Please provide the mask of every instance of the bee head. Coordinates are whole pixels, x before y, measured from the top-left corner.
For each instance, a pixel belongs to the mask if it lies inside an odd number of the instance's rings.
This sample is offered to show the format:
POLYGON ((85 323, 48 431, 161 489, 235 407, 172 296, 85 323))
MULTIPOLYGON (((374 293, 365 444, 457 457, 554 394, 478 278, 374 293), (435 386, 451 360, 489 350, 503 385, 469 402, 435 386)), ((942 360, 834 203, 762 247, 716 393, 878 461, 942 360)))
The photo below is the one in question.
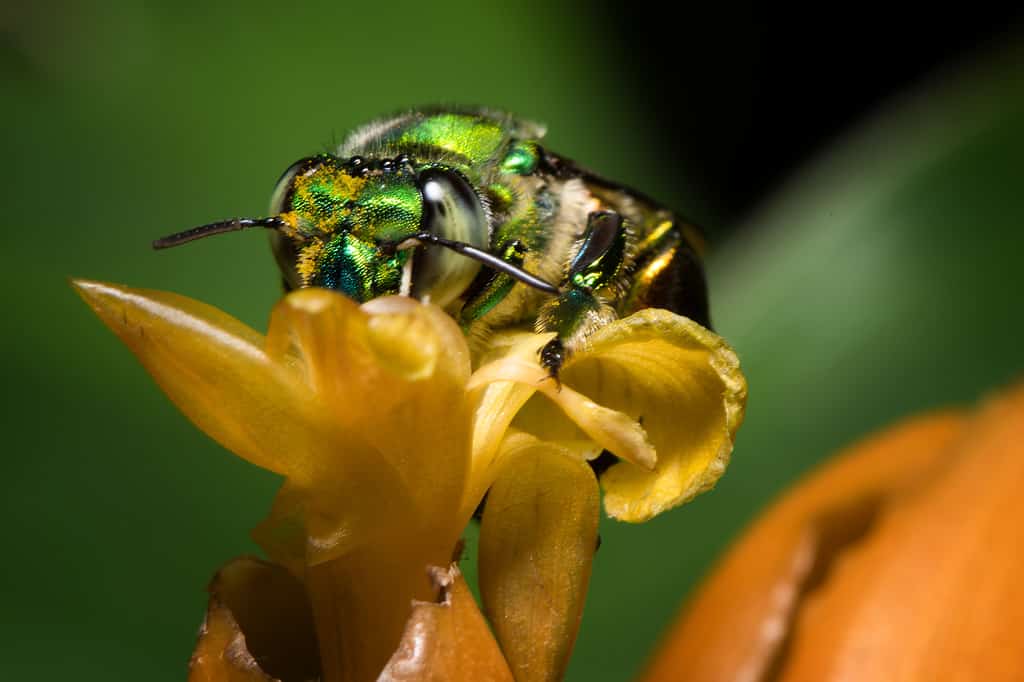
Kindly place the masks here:
POLYGON ((487 249, 489 234, 488 219, 477 193, 458 171, 436 164, 418 165, 405 154, 390 159, 342 158, 323 154, 296 161, 279 179, 271 200, 271 217, 258 219, 236 219, 198 227, 154 242, 156 248, 167 248, 213 234, 253 227, 271 228, 275 256, 289 287, 316 286, 335 289, 360 302, 388 294, 409 294, 445 306, 458 298, 480 270, 480 263, 469 256, 426 242, 424 236, 480 250, 487 249))

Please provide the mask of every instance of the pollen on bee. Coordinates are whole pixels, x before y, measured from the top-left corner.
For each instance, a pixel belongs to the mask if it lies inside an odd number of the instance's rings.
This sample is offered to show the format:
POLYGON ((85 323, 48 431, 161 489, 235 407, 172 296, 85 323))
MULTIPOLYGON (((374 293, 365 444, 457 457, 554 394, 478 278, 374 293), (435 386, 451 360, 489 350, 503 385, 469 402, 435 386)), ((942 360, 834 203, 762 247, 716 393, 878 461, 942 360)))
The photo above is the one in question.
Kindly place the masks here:
POLYGON ((318 240, 311 242, 303 247, 298 254, 296 269, 303 283, 308 283, 315 272, 323 247, 323 242, 318 240))

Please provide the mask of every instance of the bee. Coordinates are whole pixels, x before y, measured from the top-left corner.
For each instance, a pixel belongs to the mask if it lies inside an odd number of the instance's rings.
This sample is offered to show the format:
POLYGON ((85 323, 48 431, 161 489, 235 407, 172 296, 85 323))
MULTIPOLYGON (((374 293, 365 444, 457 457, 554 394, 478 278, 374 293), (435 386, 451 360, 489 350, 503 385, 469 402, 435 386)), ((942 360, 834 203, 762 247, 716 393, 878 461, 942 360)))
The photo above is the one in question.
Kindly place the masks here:
POLYGON ((269 218, 235 218, 201 226, 154 241, 154 249, 171 247, 216 234, 258 227, 270 230, 273 250, 286 290, 315 286, 337 290, 359 303, 383 295, 407 295, 439 305, 458 321, 472 344, 485 344, 491 331, 522 324, 556 335, 538 351, 541 362, 556 381, 560 367, 572 353, 586 346, 589 335, 610 321, 647 307, 665 308, 710 327, 707 292, 702 262, 703 241, 695 227, 646 195, 606 179, 541 146, 545 127, 494 110, 419 109, 370 123, 352 132, 334 153, 322 153, 297 161, 282 174, 272 195, 269 218))

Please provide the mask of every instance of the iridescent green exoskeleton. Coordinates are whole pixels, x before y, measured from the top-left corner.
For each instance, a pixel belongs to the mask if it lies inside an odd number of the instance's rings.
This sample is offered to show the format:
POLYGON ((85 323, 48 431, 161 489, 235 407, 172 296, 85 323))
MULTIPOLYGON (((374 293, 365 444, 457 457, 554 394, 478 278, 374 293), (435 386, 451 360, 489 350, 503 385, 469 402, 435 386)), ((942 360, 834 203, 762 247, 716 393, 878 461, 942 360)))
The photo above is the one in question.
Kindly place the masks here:
POLYGON ((485 343, 490 330, 529 323, 539 332, 556 332, 556 337, 538 352, 554 377, 562 363, 602 324, 645 307, 666 308, 709 326, 708 307, 699 233, 671 211, 638 192, 609 181, 540 146, 544 127, 492 111, 416 110, 369 124, 353 132, 334 154, 321 154, 298 161, 283 174, 273 195, 270 218, 228 220, 199 227, 154 242, 161 249, 212 234, 252 227, 271 228, 275 254, 287 288, 317 286, 335 289, 360 302, 383 295, 400 294, 431 301, 447 310, 461 324, 473 343, 485 343))

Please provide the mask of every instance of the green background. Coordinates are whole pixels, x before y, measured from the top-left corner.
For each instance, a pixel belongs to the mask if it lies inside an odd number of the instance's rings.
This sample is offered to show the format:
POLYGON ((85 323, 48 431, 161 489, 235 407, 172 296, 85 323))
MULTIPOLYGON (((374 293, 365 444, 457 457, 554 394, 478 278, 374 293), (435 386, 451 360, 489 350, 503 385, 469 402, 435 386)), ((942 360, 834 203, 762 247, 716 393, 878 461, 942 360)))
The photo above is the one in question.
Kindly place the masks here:
MULTIPOLYGON (((151 238, 214 219, 263 212, 273 182, 289 163, 340 138, 349 128, 394 109, 432 102, 481 103, 548 122, 550 147, 680 207, 696 202, 682 180, 658 173, 659 131, 646 124, 645 112, 621 94, 634 85, 575 8, 554 6, 477 8, 477 4, 304 3, 300 11, 275 3, 141 5, 110 2, 50 3, 9 11, 2 54, 3 281, 4 333, 3 545, 0 680, 182 679, 206 599, 202 589, 218 564, 254 548, 246 533, 265 513, 277 485, 276 478, 224 452, 181 418, 132 358, 66 286, 71 275, 181 292, 211 302, 261 329, 279 289, 264 237, 238 234, 163 253, 148 250, 151 238)), ((714 252, 709 268, 716 326, 738 349, 751 385, 748 416, 727 475, 713 493, 641 527, 606 522, 570 680, 623 680, 636 670, 679 603, 734 534, 773 495, 828 452, 902 416, 938 406, 969 403, 1021 373, 1024 116, 1021 51, 997 50, 947 72, 891 103, 800 173, 714 252)))

